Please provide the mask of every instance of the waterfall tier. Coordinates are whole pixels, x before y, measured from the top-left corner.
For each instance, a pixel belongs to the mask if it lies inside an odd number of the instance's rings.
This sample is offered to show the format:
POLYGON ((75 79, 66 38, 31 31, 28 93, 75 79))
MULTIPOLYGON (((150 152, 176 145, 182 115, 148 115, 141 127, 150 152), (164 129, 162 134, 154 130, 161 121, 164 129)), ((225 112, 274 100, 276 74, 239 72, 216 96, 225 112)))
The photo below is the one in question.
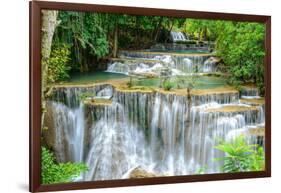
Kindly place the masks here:
POLYGON ((161 52, 152 52, 130 51, 120 51, 119 56, 120 54, 120 59, 112 59, 108 64, 107 71, 110 72, 121 73, 126 74, 133 73, 137 74, 148 73, 154 74, 155 76, 159 75, 159 70, 164 67, 174 69, 174 75, 178 75, 180 71, 180 73, 209 73, 216 72, 216 64, 218 60, 209 54, 177 54, 161 52))
POLYGON ((251 104, 246 98, 242 104, 239 99, 239 92, 231 88, 222 90, 217 89, 201 91, 192 91, 190 97, 185 94, 179 94, 175 92, 130 90, 123 90, 110 84, 95 84, 90 86, 58 86, 53 89, 53 96, 47 104, 46 122, 47 130, 43 132, 46 144, 53 149, 58 161, 65 162, 69 161, 86 163, 90 169, 81 179, 86 180, 102 180, 126 178, 129 171, 135 171, 135 168, 139 168, 151 175, 183 175, 196 174, 197 171, 206 166, 207 173, 217 173, 222 163, 213 161, 214 158, 225 156, 213 147, 217 144, 217 139, 227 140, 242 133, 247 134, 250 143, 257 143, 262 144, 262 128, 264 124, 264 105, 260 103, 251 104))
POLYGON ((182 41, 187 41, 188 40, 186 36, 183 32, 178 32, 172 31, 171 33, 171 37, 173 42, 182 41))
POLYGON ((259 93, 259 89, 257 87, 253 86, 243 86, 241 90, 241 98, 248 99, 256 99, 260 98, 259 93))

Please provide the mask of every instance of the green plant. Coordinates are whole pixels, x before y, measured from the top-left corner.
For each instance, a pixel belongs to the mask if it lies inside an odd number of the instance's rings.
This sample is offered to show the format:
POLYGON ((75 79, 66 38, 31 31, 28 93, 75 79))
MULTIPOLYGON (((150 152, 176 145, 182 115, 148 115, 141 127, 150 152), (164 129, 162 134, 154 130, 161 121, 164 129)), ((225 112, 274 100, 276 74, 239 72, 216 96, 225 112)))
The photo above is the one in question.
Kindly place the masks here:
POLYGON ((207 170, 207 166, 206 165, 202 167, 201 167, 196 170, 195 174, 205 174, 207 170))
POLYGON ((163 87, 165 91, 167 91, 171 90, 173 86, 174 86, 172 81, 168 79, 165 79, 163 82, 163 87))
POLYGON ((69 78, 69 72, 71 68, 69 63, 70 59, 69 54, 70 56, 70 49, 69 45, 65 44, 56 44, 58 45, 54 45, 51 52, 51 55, 48 61, 48 82, 53 83, 59 81, 64 80, 69 78))
POLYGON ((176 81, 177 88, 187 88, 191 90, 196 86, 197 82, 197 76, 195 75, 178 75, 180 76, 176 76, 175 83, 176 81))
POLYGON ((221 141, 219 145, 214 148, 226 153, 225 157, 216 158, 215 161, 223 161, 222 171, 225 172, 233 172, 254 171, 260 171, 264 169, 264 151, 262 147, 258 147, 257 145, 251 145, 247 144, 245 137, 245 136, 241 135, 230 141, 231 142, 225 141, 221 141))
POLYGON ((81 100, 79 101, 83 101, 88 98, 92 98, 95 97, 95 93, 89 92, 82 92, 84 93, 80 93, 78 96, 78 98, 81 100))
POLYGON ((128 89, 129 88, 131 88, 135 86, 136 85, 136 81, 134 75, 131 75, 130 73, 129 78, 129 82, 127 82, 128 89))
POLYGON ((87 171, 89 169, 88 168, 85 164, 81 163, 69 163, 71 162, 65 163, 57 163, 53 154, 49 150, 42 146, 41 151, 41 156, 42 158, 41 162, 42 166, 41 170, 41 179, 43 184, 63 183, 72 181, 75 177, 77 177, 83 172, 87 171))

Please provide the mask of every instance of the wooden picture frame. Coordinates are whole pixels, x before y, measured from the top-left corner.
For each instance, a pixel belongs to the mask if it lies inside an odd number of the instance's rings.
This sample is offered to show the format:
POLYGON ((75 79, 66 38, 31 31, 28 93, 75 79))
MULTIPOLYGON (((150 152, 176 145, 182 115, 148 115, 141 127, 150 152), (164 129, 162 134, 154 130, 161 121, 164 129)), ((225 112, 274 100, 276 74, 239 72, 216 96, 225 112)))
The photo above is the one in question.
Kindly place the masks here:
POLYGON ((115 187, 130 186, 175 183, 179 183, 203 181, 224 180, 250 178, 271 177, 271 16, 223 13, 192 11, 146 8, 114 6, 87 4, 70 3, 38 1, 29 1, 30 17, 30 92, 30 105, 29 109, 30 117, 30 165, 29 188, 30 192, 36 192, 68 190, 115 187), (117 13, 137 15, 160 16, 165 16, 202 19, 226 20, 264 23, 266 27, 265 42, 265 59, 264 63, 265 75, 265 130, 265 171, 249 172, 227 173, 197 175, 162 177, 135 179, 125 179, 100 181, 80 182, 46 185, 42 185, 40 180, 41 172, 40 152, 41 124, 41 56, 41 9, 54 10, 77 11, 90 12, 117 13))

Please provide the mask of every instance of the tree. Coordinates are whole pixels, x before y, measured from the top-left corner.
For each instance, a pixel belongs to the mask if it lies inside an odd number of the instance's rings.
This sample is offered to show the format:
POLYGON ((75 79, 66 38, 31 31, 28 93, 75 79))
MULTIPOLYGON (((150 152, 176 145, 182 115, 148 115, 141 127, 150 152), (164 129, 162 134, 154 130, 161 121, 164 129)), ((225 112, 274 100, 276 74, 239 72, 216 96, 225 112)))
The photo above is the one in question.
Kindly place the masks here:
POLYGON ((53 38, 54 33, 56 28, 59 24, 59 23, 58 19, 57 21, 58 11, 50 10, 42 10, 42 27, 41 32, 42 30, 41 49, 41 64, 42 72, 41 77, 42 75, 41 88, 41 103, 42 107, 41 124, 41 129, 43 129, 44 125, 43 126, 44 121, 45 109, 46 105, 45 100, 45 93, 47 93, 48 73, 48 66, 51 50, 53 38))
POLYGON ((264 50, 264 35, 265 29, 263 24, 254 23, 236 22, 220 22, 219 31, 221 32, 217 40, 217 54, 221 57, 228 68, 230 73, 230 82, 233 84, 240 84, 252 81, 257 84, 262 94, 264 93, 264 76, 263 61, 265 53, 264 50))
POLYGON ((105 21, 107 14, 95 13, 74 12, 68 11, 59 11, 59 19, 62 21, 56 32, 55 37, 55 41, 59 43, 66 43, 72 45, 72 55, 71 53, 73 64, 72 69, 79 69, 79 71, 84 72, 89 71, 89 63, 92 63, 91 58, 98 60, 103 57, 107 55, 109 51, 109 45, 107 37, 107 29, 108 28, 104 27, 107 21, 105 21))
POLYGON ((216 42, 216 53, 222 60, 226 68, 229 75, 229 83, 236 86, 249 82, 255 83, 259 88, 262 95, 264 92, 264 72, 263 61, 265 53, 264 50, 264 39, 265 29, 264 24, 245 22, 219 21, 209 20, 187 19, 185 25, 185 31, 193 36, 198 36, 198 40, 211 40, 216 42))
POLYGON ((42 92, 43 94, 46 88, 48 73, 48 62, 51 52, 51 50, 53 38, 54 33, 56 28, 59 23, 58 19, 57 21, 58 11, 48 10, 42 10, 42 34, 41 53, 42 73, 42 92))

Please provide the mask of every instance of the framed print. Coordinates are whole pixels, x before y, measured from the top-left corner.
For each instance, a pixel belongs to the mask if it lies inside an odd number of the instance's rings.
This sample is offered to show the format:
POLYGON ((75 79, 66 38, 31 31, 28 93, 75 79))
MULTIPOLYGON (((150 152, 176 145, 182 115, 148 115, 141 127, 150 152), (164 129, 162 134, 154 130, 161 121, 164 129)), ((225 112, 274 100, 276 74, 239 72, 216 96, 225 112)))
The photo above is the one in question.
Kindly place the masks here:
POLYGON ((67 3, 31 1, 30 6, 30 191, 49 191, 172 183, 266 177, 271 177, 271 16, 189 11, 67 3))

